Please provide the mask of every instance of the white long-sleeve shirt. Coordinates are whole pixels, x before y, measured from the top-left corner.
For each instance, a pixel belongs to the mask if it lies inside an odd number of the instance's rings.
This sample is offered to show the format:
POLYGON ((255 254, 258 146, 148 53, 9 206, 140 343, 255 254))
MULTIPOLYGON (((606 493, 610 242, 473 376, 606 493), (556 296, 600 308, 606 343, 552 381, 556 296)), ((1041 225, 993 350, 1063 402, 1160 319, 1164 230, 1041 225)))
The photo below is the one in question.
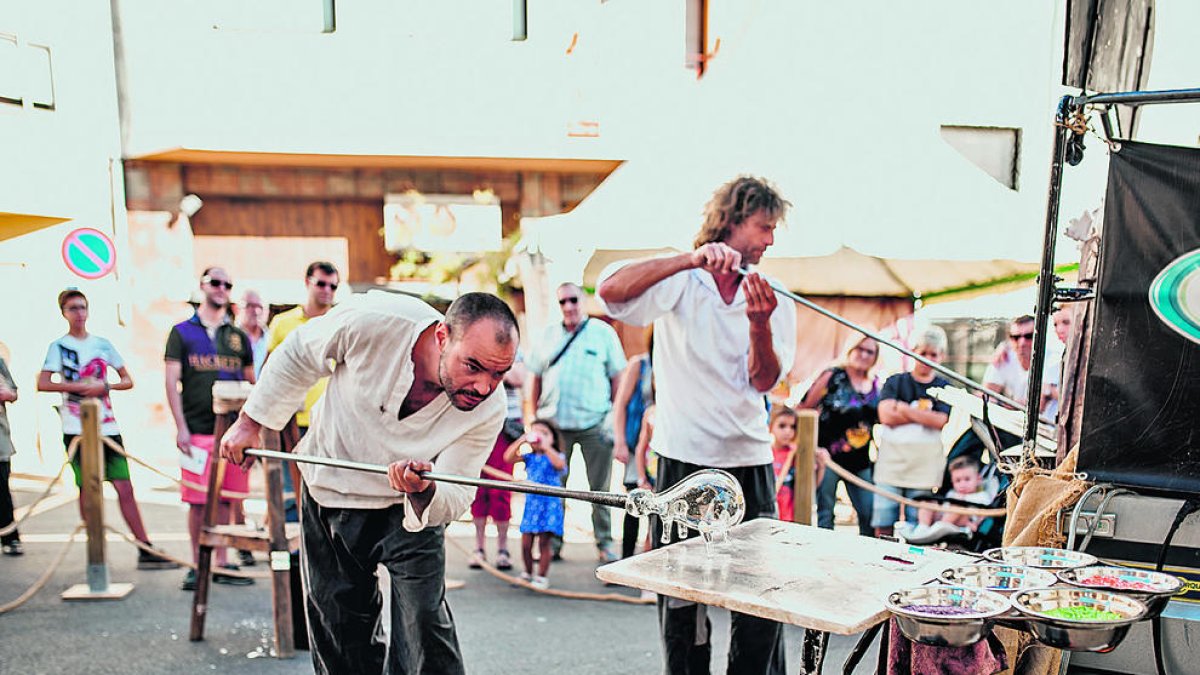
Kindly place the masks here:
MULTIPOLYGON (((408 459, 431 461, 437 472, 477 477, 503 425, 505 410, 504 391, 499 387, 471 412, 454 409, 444 391, 418 411, 400 420, 397 414, 414 380, 412 351, 419 335, 443 316, 419 299, 382 292, 358 295, 293 331, 268 359, 261 378, 242 410, 267 428, 281 429, 304 400, 305 392, 321 377, 330 376, 327 391, 313 408, 310 429, 297 448, 297 453, 379 464, 408 459)), ((311 497, 324 507, 378 509, 406 501, 403 494, 391 489, 386 476, 311 464, 299 464, 311 497)), ((451 522, 469 507, 476 489, 439 482, 431 501, 419 518, 407 507, 403 526, 411 531, 451 522)))
MULTIPOLYGON (((764 395, 750 383, 749 364, 750 339, 744 285, 739 284, 732 303, 724 303, 711 272, 696 269, 681 271, 656 283, 638 297, 623 303, 602 302, 607 312, 616 319, 636 325, 654 324, 653 369, 655 378, 657 411, 653 444, 655 452, 673 459, 705 466, 723 468, 771 464, 772 457, 764 395)), ((781 380, 792 367, 796 349, 796 307, 791 301, 781 300, 770 317, 773 350, 781 365, 781 380)), ((610 265, 602 272, 598 285, 630 261, 610 265)))

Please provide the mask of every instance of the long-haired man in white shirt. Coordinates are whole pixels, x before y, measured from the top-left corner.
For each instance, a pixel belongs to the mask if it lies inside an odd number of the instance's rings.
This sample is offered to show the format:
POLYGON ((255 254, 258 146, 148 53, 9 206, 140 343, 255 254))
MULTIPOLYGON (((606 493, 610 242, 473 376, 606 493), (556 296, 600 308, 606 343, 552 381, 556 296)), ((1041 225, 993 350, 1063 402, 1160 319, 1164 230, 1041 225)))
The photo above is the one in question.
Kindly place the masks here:
MULTIPOLYGON (((705 209, 705 219, 691 252, 612 266, 602 274, 597 293, 612 317, 636 325, 655 324, 654 356, 657 408, 654 451, 659 455, 656 489, 664 490, 701 468, 723 468, 738 478, 745 496, 748 519, 776 515, 771 445, 763 396, 789 371, 795 356, 796 310, 792 303, 779 305, 768 282, 755 273, 740 275, 739 266, 756 264, 774 241, 774 229, 789 205, 766 181, 744 175, 718 187, 705 209)), ((702 605, 660 596, 658 604, 666 673, 708 673, 711 655, 710 624, 702 605)), ((748 675, 785 673, 782 624, 736 612, 732 616, 728 672, 748 675)), ((653 518, 654 542, 658 542, 662 521, 653 518)))
POLYGON ((310 430, 297 447, 297 453, 389 465, 388 477, 311 464, 301 464, 305 487, 302 498, 302 567, 307 589, 306 608, 314 666, 317 673, 464 672, 454 624, 445 601, 444 527, 469 508, 475 488, 424 481, 416 472, 428 470, 467 476, 478 475, 504 422, 506 402, 501 382, 515 360, 519 337, 515 316, 499 298, 485 293, 466 293, 450 306, 445 317, 416 298, 377 292, 355 297, 292 331, 266 362, 260 381, 220 446, 223 458, 241 464, 245 448, 258 444, 261 428, 282 429, 316 380, 329 375, 328 388, 311 413, 310 430), (391 644, 382 646, 373 640, 382 605, 376 578, 377 564, 383 564, 391 573, 391 644))

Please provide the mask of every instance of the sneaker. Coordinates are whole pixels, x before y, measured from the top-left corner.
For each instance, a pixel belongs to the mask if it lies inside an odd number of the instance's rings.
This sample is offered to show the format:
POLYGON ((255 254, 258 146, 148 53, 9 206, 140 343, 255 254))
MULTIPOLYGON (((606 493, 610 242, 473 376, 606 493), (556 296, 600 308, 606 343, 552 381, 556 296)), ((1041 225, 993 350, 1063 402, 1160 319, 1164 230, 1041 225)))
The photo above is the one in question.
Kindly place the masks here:
POLYGON ((509 552, 506 550, 502 549, 498 551, 496 562, 496 568, 499 570, 511 570, 513 566, 512 565, 509 552))
POLYGON ((541 576, 533 576, 530 582, 532 586, 536 589, 541 590, 545 590, 549 588, 549 582, 547 577, 541 576))
POLYGON ((653 602, 657 600, 657 594, 651 591, 647 590, 641 590, 639 597, 641 600, 653 602))
POLYGON ((474 569, 481 569, 486 561, 485 551, 481 549, 477 549, 472 555, 469 562, 469 568, 474 569))
POLYGON ((615 562, 621 558, 610 548, 601 548, 597 550, 597 559, 600 564, 605 564, 615 562))
POLYGON ((248 550, 238 550, 238 556, 240 567, 252 567, 256 565, 257 561, 252 552, 248 550))
POLYGON ((20 556, 24 555, 24 552, 22 544, 19 540, 16 540, 3 544, 2 549, 3 555, 10 556, 20 556))
MULTIPOLYGON (((254 579, 245 577, 231 575, 217 572, 213 574, 213 583, 240 586, 254 585, 254 579)), ((219 569, 231 570, 235 571, 239 569, 236 565, 231 564, 227 564, 220 567, 219 569)))
POLYGON ((137 569, 142 570, 176 569, 182 566, 179 563, 172 561, 160 554, 142 549, 139 549, 137 564, 137 569))
POLYGON ((185 577, 180 587, 182 591, 195 591, 197 582, 197 574, 195 570, 189 569, 185 575, 185 577))
POLYGON ((531 573, 522 571, 518 576, 519 579, 526 582, 531 582, 533 578, 531 573))

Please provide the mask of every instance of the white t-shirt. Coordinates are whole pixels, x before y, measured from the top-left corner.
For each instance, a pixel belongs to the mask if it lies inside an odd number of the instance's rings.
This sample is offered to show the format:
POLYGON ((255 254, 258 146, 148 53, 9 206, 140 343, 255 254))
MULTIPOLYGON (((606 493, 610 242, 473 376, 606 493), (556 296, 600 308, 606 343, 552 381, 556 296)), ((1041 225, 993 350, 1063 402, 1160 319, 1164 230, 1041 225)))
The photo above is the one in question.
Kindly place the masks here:
POLYGON ((1056 421, 1062 394, 1061 380, 1065 350, 1065 345, 1053 338, 1046 346, 1046 353, 1043 380, 1043 388, 1053 386, 1058 388, 1058 398, 1051 400, 1041 414, 1045 418, 1056 421))
MULTIPOLYGON (((636 325, 654 324, 654 366, 657 410, 654 445, 655 453, 680 461, 720 468, 772 464, 771 441, 764 395, 751 385, 749 371, 749 324, 743 285, 739 285, 732 304, 724 303, 711 273, 694 269, 679 272, 657 283, 639 297, 624 303, 603 303, 608 313, 619 320, 636 325)), ((780 379, 786 376, 794 362, 796 347, 796 307, 790 300, 781 298, 770 319, 774 351, 781 365, 780 379)), ((612 264, 602 274, 598 285, 630 261, 612 264)))
MULTIPOLYGON (((506 405, 504 387, 499 387, 471 412, 455 409, 444 392, 416 412, 400 420, 397 414, 414 380, 412 350, 420 333, 443 316, 419 299, 380 291, 356 296, 293 330, 265 363, 261 378, 243 408, 244 413, 270 429, 281 429, 299 407, 310 387, 321 377, 330 376, 326 392, 313 409, 309 431, 297 448, 297 453, 377 464, 409 459, 432 461, 437 472, 477 477, 503 425, 506 405)), ((329 508, 379 509, 404 502, 404 494, 391 489, 386 476, 311 464, 299 465, 312 498, 329 508)), ((428 525, 445 525, 466 511, 474 496, 475 488, 440 482, 432 499, 420 518, 406 508, 404 528, 415 532, 428 525)))
MULTIPOLYGON (((998 368, 990 363, 984 375, 983 384, 998 384, 1003 388, 1001 393, 1023 404, 1026 404, 1029 375, 1029 371, 1021 366, 1018 357, 1009 349, 1006 361, 998 368)), ((1043 387, 1060 384, 1063 353, 1063 347, 1056 339, 1047 344, 1047 351, 1044 362, 1042 383, 1043 387)), ((1057 412, 1057 400, 1040 415, 1053 420, 1057 412)))
POLYGON ((1029 373, 1028 369, 1022 367, 1018 358, 1010 351, 1006 360, 998 367, 994 364, 989 364, 983 379, 983 385, 999 385, 1003 395, 1013 399, 1024 405, 1027 398, 1028 379, 1029 373))
MULTIPOLYGON (((117 369, 125 366, 123 359, 109 340, 90 334, 82 340, 67 334, 52 342, 49 347, 41 370, 60 374, 64 382, 76 382, 86 379, 96 379, 106 381, 108 368, 117 369)), ((82 433, 80 414, 80 404, 84 398, 76 394, 64 392, 62 405, 60 409, 63 434, 78 435, 82 433)), ((106 395, 101 399, 101 435, 114 436, 120 433, 114 414, 110 397, 106 395)))

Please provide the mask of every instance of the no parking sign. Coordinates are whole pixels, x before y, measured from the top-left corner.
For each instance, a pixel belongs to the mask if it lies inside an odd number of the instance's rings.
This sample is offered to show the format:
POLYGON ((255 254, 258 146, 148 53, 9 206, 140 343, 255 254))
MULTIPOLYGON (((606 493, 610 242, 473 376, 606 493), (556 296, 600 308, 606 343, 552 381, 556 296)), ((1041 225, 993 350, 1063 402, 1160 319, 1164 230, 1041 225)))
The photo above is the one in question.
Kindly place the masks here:
POLYGON ((115 268, 116 256, 115 247, 111 239, 103 233, 93 228, 81 228, 71 232, 64 238, 61 249, 62 257, 65 264, 71 271, 79 276, 89 280, 101 278, 111 272, 115 268))

